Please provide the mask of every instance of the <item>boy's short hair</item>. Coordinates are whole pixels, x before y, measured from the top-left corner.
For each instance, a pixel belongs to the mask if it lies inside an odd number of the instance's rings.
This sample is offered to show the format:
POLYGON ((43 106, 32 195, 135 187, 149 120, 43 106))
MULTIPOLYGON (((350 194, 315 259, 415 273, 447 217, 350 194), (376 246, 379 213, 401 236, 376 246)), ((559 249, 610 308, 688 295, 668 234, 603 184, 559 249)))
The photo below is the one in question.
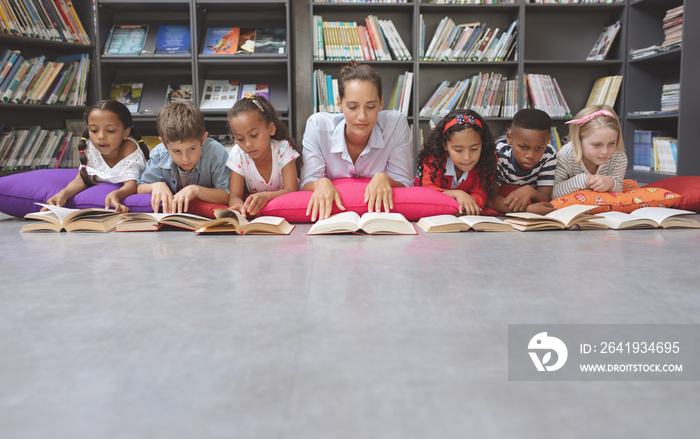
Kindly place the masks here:
POLYGON ((551 131, 552 122, 551 117, 545 112, 541 110, 532 108, 526 108, 518 111, 514 116, 512 122, 512 128, 518 127, 523 129, 534 130, 551 131))
POLYGON ((156 120, 156 127, 159 135, 162 141, 165 145, 172 142, 180 142, 192 139, 201 139, 206 131, 204 116, 200 110, 191 103, 179 101, 169 104, 165 106, 158 112, 156 120))

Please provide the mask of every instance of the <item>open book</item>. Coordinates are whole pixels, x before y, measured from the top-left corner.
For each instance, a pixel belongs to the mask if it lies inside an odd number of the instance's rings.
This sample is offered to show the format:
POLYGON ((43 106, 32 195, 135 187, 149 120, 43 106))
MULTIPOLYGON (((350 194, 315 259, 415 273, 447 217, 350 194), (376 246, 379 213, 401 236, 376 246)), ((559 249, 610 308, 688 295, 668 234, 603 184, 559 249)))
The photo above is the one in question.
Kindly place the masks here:
POLYGON ((113 210, 93 208, 85 209, 74 209, 39 203, 36 204, 49 209, 48 211, 29 213, 25 215, 24 219, 36 219, 40 222, 25 225, 21 228, 20 232, 51 231, 59 232, 64 230, 68 232, 79 231, 109 232, 114 230, 117 223, 121 215, 113 210))
POLYGON ((127 213, 122 215, 116 226, 116 232, 141 231, 158 231, 164 226, 171 226, 194 231, 211 220, 209 218, 187 213, 127 213))
POLYGON ((590 220, 596 223, 602 224, 612 229, 658 228, 700 228, 700 222, 690 219, 677 217, 680 215, 695 214, 695 212, 677 209, 656 207, 644 207, 636 210, 630 213, 616 212, 608 212, 599 214, 600 218, 590 220))
POLYGON ((375 212, 371 213, 367 212, 361 216, 355 212, 347 211, 332 216, 326 219, 317 221, 308 231, 307 235, 346 233, 369 234, 398 234, 413 235, 417 234, 415 227, 401 214, 397 213, 383 213, 375 212))
POLYGON ((512 225, 507 223, 502 220, 495 217, 488 216, 468 215, 457 217, 453 215, 437 215, 428 217, 421 218, 416 224, 426 232, 431 233, 458 232, 473 230, 476 231, 503 231, 510 232, 515 231, 512 225))
POLYGON ((199 234, 204 233, 232 233, 244 235, 251 234, 274 234, 289 235, 295 226, 286 221, 284 218, 273 216, 264 216, 256 218, 252 220, 247 220, 239 211, 228 209, 219 209, 214 212, 216 218, 208 221, 200 226, 195 232, 199 234))
POLYGON ((509 218, 504 221, 512 225, 515 229, 520 231, 574 229, 579 230, 602 229, 608 229, 605 225, 589 221, 598 216, 587 214, 590 210, 598 208, 598 206, 578 205, 571 205, 543 215, 527 212, 506 213, 509 218))

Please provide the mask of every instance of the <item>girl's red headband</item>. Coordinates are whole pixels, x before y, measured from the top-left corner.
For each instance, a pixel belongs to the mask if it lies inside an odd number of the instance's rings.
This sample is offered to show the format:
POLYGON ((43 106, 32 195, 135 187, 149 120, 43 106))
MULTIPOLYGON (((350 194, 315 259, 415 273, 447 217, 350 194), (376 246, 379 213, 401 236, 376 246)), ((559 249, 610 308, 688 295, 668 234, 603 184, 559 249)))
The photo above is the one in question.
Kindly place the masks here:
POLYGON ((482 123, 477 119, 471 115, 466 116, 461 114, 457 114, 453 119, 446 123, 443 130, 443 134, 451 127, 455 125, 462 125, 465 123, 472 125, 476 125, 483 129, 482 123))

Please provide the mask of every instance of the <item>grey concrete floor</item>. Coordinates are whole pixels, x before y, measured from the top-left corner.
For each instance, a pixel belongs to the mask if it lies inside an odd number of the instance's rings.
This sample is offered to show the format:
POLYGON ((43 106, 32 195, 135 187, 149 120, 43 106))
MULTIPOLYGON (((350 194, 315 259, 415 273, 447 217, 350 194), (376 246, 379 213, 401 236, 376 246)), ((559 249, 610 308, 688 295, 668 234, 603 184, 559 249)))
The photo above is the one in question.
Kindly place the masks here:
POLYGON ((22 220, 0 219, 1 272, 0 313, 0 439, 68 438, 353 438, 697 438, 700 382, 599 381, 508 382, 507 325, 521 323, 700 323, 699 230, 667 230, 441 234, 410 236, 305 236, 308 225, 298 225, 291 236, 197 236, 188 232, 84 234, 19 234, 22 220))

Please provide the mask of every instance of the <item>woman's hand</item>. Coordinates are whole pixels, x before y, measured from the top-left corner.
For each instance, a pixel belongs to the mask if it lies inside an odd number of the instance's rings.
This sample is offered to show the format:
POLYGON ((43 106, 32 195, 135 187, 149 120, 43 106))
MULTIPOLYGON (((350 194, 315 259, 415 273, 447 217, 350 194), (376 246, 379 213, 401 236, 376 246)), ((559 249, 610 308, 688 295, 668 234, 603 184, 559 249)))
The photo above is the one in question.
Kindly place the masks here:
POLYGON ((307 207, 306 216, 311 215, 311 220, 313 223, 317 219, 325 219, 329 217, 332 211, 334 201, 340 210, 345 210, 337 190, 330 179, 324 177, 314 182, 314 189, 311 198, 307 207))
POLYGON ((385 172, 377 172, 372 178, 365 190, 364 201, 368 206, 368 212, 381 212, 383 210, 388 214, 393 208, 393 195, 390 177, 385 172))

